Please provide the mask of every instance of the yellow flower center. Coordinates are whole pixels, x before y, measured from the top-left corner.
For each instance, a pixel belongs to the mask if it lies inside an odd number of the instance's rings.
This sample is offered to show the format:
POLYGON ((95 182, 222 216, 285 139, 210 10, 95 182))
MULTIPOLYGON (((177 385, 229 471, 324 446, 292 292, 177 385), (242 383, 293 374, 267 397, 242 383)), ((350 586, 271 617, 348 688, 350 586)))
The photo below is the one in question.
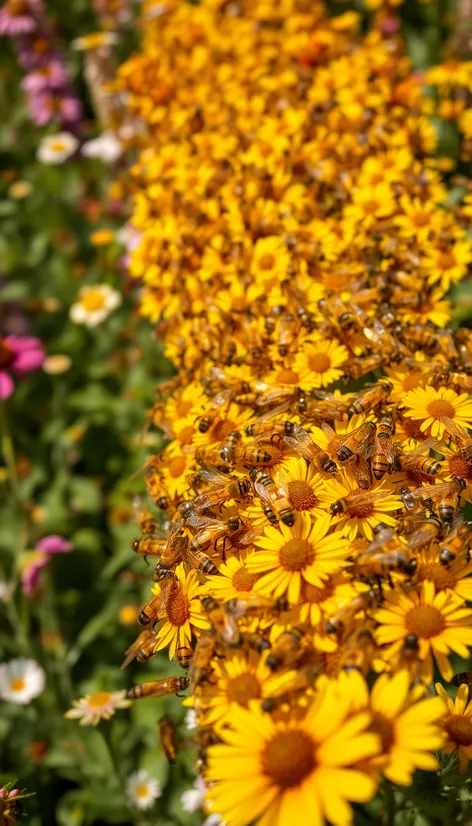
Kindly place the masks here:
POLYGON ((269 270, 273 268, 276 260, 274 254, 264 254, 259 260, 259 268, 262 270, 269 270))
POLYGON ((323 587, 317 587, 307 582, 304 582, 302 592, 302 598, 307 602, 318 604, 331 597, 334 591, 334 586, 331 580, 328 580, 323 587))
POLYGON ((451 269, 456 265, 456 261, 454 255, 449 252, 441 252, 438 256, 437 261, 437 265, 439 269, 443 270, 447 270, 451 269))
POLYGON ((331 360, 330 356, 326 353, 322 352, 316 352, 308 356, 308 363, 311 370, 316 373, 324 373, 330 368, 331 364, 331 360))
POLYGON ((262 755, 262 771, 278 786, 283 789, 288 789, 299 785, 316 767, 315 745, 309 734, 300 730, 293 729, 276 733, 266 745, 262 755))
POLYGON ((293 538, 285 543, 279 550, 279 559, 280 563, 286 570, 293 571, 300 571, 311 563, 314 557, 314 551, 312 545, 308 540, 304 539, 293 538))
POLYGON ((472 462, 468 461, 458 454, 456 454, 449 457, 447 464, 448 464, 448 468, 452 476, 458 478, 462 478, 466 480, 472 480, 472 462))
POLYGON ((381 205, 376 200, 372 199, 364 202, 363 207, 364 213, 367 215, 375 215, 381 205))
POLYGON ((13 678, 10 683, 10 690, 14 692, 19 692, 24 690, 26 686, 26 682, 24 678, 18 677, 17 678, 13 678))
POLYGON ((430 221, 430 217, 429 213, 424 211, 419 210, 412 215, 412 222, 415 226, 419 227, 423 227, 427 226, 430 221))
POLYGON ((232 578, 232 584, 234 588, 238 591, 251 591, 254 584, 257 580, 257 575, 250 574, 248 570, 242 565, 235 573, 232 578))
POLYGON ((81 297, 80 302, 84 308, 88 312, 94 312, 103 309, 105 305, 105 298, 101 292, 94 290, 89 290, 81 297))
POLYGON ((183 456, 174 456, 169 462, 167 467, 170 474, 173 478, 177 478, 182 475, 185 470, 186 466, 186 458, 183 456))
POLYGON ((65 142, 59 141, 61 140, 57 140, 50 143, 49 146, 50 149, 55 152, 62 152, 66 147, 64 143, 65 142))
POLYGON ((444 722, 445 728, 451 740, 458 744, 460 746, 472 746, 472 721, 465 716, 451 715, 444 722))
POLYGON ((441 419, 446 416, 450 418, 453 418, 455 414, 455 409, 452 403, 444 399, 435 399, 428 404, 426 408, 428 415, 436 419, 441 419))
POLYGON ((402 381, 402 386, 404 391, 407 392, 417 388, 419 384, 421 384, 423 379, 423 375, 418 371, 413 371, 405 376, 402 381))
POLYGON ((242 706, 247 707, 250 700, 261 698, 261 687, 259 682, 255 675, 250 673, 245 673, 239 675, 230 681, 227 687, 227 697, 229 702, 235 702, 242 706))
POLYGON ((275 374, 274 381, 275 384, 298 384, 299 376, 294 370, 288 369, 281 369, 275 374))
POLYGON ((224 441, 230 432, 237 429, 237 427, 234 422, 229 419, 226 419, 217 421, 212 430, 212 438, 218 441, 224 441))
POLYGON ((414 439, 420 441, 424 441, 425 437, 423 433, 420 429, 421 421, 405 418, 402 422, 402 426, 406 436, 411 439, 414 439))
POLYGON ((427 564, 421 564, 416 572, 417 580, 422 581, 428 579, 434 582, 437 590, 443 590, 447 588, 453 588, 457 581, 458 577, 452 574, 448 568, 438 563, 431 562, 427 564))
POLYGON ((315 506, 319 501, 308 482, 301 480, 291 480, 288 485, 289 496, 292 506, 295 511, 299 511, 308 510, 315 506))
POLYGON ((189 603, 188 599, 181 591, 176 589, 171 592, 166 602, 166 613, 168 621, 175 626, 183 626, 190 616, 189 603))
POLYGON ((440 611, 434 605, 418 605, 413 608, 406 614, 405 621, 408 632, 422 638, 429 639, 441 633, 444 628, 444 620, 440 611))
POLYGON ((388 753, 395 743, 395 729, 393 724, 390 720, 380 713, 374 710, 372 713, 373 720, 370 729, 380 737, 382 744, 382 753, 388 753))
POLYGON ((143 784, 138 785, 135 792, 136 796, 137 797, 141 798, 146 797, 149 795, 149 789, 148 785, 143 783, 143 784))
POLYGON ((87 705, 92 708, 100 708, 108 705, 111 699, 111 692, 95 692, 87 698, 87 705))
POLYGON ((189 413, 194 403, 190 400, 180 399, 177 403, 175 408, 176 412, 176 418, 183 418, 189 413))
POLYGON ((191 424, 182 429, 178 435, 178 440, 181 445, 191 444, 194 432, 194 428, 191 424))

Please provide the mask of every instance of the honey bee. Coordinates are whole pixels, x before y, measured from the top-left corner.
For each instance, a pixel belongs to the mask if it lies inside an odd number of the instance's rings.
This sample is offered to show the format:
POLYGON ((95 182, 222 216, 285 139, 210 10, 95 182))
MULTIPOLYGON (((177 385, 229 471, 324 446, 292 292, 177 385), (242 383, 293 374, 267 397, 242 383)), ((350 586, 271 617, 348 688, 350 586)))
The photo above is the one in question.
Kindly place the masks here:
POLYGON ((352 380, 357 380, 368 373, 377 369, 381 368, 385 360, 384 356, 379 353, 375 353, 366 357, 352 359, 344 368, 345 377, 344 378, 345 384, 352 380))
POLYGON ((155 655, 156 636, 154 632, 149 629, 145 628, 138 636, 136 640, 125 650, 125 658, 120 668, 123 670, 129 665, 134 658, 136 658, 138 662, 146 662, 155 655))
POLYGON ((171 764, 175 763, 177 754, 177 733, 175 725, 168 715, 164 715, 158 722, 160 741, 165 755, 169 763, 171 764))
POLYGON ((196 547, 194 539, 187 544, 187 545, 183 554, 183 560, 189 564, 191 568, 200 573, 208 575, 214 575, 218 573, 218 569, 207 555, 196 547))
POLYGON ((196 686, 200 685, 207 680, 211 670, 211 661, 216 651, 218 639, 214 631, 208 631, 201 634, 197 641, 194 653, 191 670, 191 675, 192 691, 194 691, 196 686))
POLYGON ((306 420, 322 421, 326 419, 342 421, 347 413, 349 405, 345 399, 339 399, 329 392, 321 390, 313 390, 308 399, 304 396, 300 397, 298 403, 298 413, 306 420))
POLYGON ((241 435, 238 431, 234 430, 229 432, 227 437, 223 445, 220 450, 220 456, 223 461, 228 463, 233 462, 236 454, 236 448, 240 443, 242 439, 241 435))
POLYGON ((242 529, 242 520, 238 517, 232 517, 226 521, 220 520, 213 520, 202 529, 198 530, 195 534, 191 542, 193 553, 198 552, 205 552, 211 548, 224 554, 227 545, 232 546, 232 534, 235 534, 242 529))
POLYGON ((409 550, 416 551, 428 545, 437 538, 442 531, 443 526, 440 520, 432 515, 429 519, 425 519, 409 538, 407 545, 409 550))
POLYGON ((368 490, 371 486, 371 464, 365 456, 361 454, 362 455, 356 455, 351 459, 349 463, 358 485, 359 489, 368 490))
POLYGON ((293 628, 282 633, 277 639, 270 653, 267 657, 266 662, 267 667, 272 671, 276 671, 283 667, 287 667, 296 663, 302 653, 301 645, 304 635, 304 631, 299 628, 293 628))
POLYGON ((394 462, 395 456, 395 450, 392 442, 392 438, 394 431, 394 423, 391 414, 385 414, 379 422, 375 437, 371 465, 374 478, 378 481, 383 478, 386 472, 390 472, 394 462))
POLYGON ((181 677, 170 677, 149 682, 142 684, 138 684, 132 687, 127 693, 128 698, 137 700, 152 697, 158 697, 173 694, 180 696, 179 692, 184 691, 188 688, 190 681, 188 677, 185 676, 181 677))
POLYGON ((190 647, 186 646, 180 646, 176 651, 176 658, 179 665, 185 670, 189 669, 192 662, 193 655, 193 651, 190 647))
POLYGON ((385 523, 380 522, 373 529, 374 538, 366 548, 366 553, 371 553, 378 550, 387 551, 393 551, 403 547, 399 541, 394 528, 389 526, 385 523))
POLYGON ((221 506, 231 499, 240 502, 246 501, 252 489, 249 479, 246 477, 239 478, 222 473, 216 468, 208 466, 204 466, 199 473, 204 480, 212 484, 212 488, 208 491, 203 492, 198 494, 192 503, 195 510, 198 512, 209 510, 221 506))
POLYGON ((180 524, 177 521, 172 527, 168 540, 160 555, 160 563, 163 567, 172 568, 181 561, 188 546, 188 537, 183 534, 180 524))
POLYGON ((321 672, 321 668, 319 664, 315 663, 310 663, 301 668, 293 672, 291 678, 282 683, 274 695, 264 698, 261 704, 261 710, 265 712, 273 712, 280 704, 291 700, 298 693, 314 685, 321 672))
POLYGON ((298 331, 296 328, 296 318, 291 313, 287 313, 280 318, 278 328, 278 352, 281 357, 286 357, 289 353, 291 347, 296 337, 298 331))
POLYGON ((133 506, 135 513, 138 526, 142 534, 153 536, 159 535, 160 531, 160 528, 152 514, 144 509, 142 498, 138 496, 133 499, 133 506))
POLYGON ((390 359, 394 360, 399 356, 400 345, 396 338, 378 319, 374 318, 371 327, 364 327, 362 332, 371 344, 374 349, 384 356, 387 355, 390 359))
POLYGON ((436 485, 429 485, 418 488, 412 491, 405 489, 401 489, 402 500, 407 508, 411 510, 419 505, 431 509, 436 505, 439 517, 442 522, 449 523, 453 521, 455 513, 460 501, 460 494, 466 486, 466 482, 462 478, 458 478, 451 481, 436 485))
POLYGON ((256 385, 257 392, 256 403, 257 408, 264 408, 266 407, 273 408, 285 403, 290 404, 294 402, 300 394, 299 389, 291 384, 286 385, 282 384, 275 386, 259 381, 256 385))
POLYGON ((178 587, 175 575, 170 571, 164 569, 161 571, 160 584, 160 592, 151 596, 141 607, 138 616, 138 623, 142 626, 146 626, 153 622, 158 621, 165 612, 166 601, 174 589, 178 587))
POLYGON ((341 605, 332 617, 329 618, 326 625, 326 632, 329 634, 335 634, 340 637, 348 624, 352 623, 356 615, 361 611, 366 612, 371 606, 373 602, 373 593, 366 591, 353 598, 351 602, 341 605))
POLYGON ((347 672, 354 671, 358 671, 365 676, 368 674, 376 651, 376 646, 374 638, 371 631, 367 629, 363 629, 344 642, 342 658, 342 669, 347 672))
POLYGON ((467 562, 470 555, 470 544, 472 537, 472 521, 460 522, 448 535, 443 542, 440 552, 440 563, 445 566, 450 565, 465 549, 467 562))
POLYGON ((158 468, 152 463, 148 462, 146 468, 144 476, 145 476, 145 482, 148 493, 155 503, 157 507, 161 507, 157 503, 164 498, 162 492, 162 480, 158 468))
POLYGON ((148 537, 140 539, 136 539, 130 544, 133 551, 145 557, 152 556, 160 556, 164 546, 165 539, 155 539, 148 537))
POLYGON ((457 674, 453 677, 451 682, 455 687, 459 687, 462 685, 472 686, 472 672, 462 672, 457 674))
POLYGON ((455 443, 459 448, 459 453, 464 460, 468 461, 472 461, 472 439, 468 433, 461 427, 447 417, 444 417, 443 420, 447 430, 455 443))
POLYGON ((401 651, 399 657, 399 668, 404 667, 410 669, 418 662, 420 646, 418 638, 416 634, 407 634, 404 639, 401 651))
POLYGON ((370 577, 376 577, 387 576, 393 572, 398 572, 410 577, 416 572, 417 564, 417 560, 410 557, 404 550, 395 550, 397 551, 380 552, 382 551, 366 552, 360 554, 355 563, 355 568, 359 575, 370 577))
POLYGON ((396 466, 400 469, 404 471, 427 475, 437 475, 440 471, 442 466, 440 462, 426 456, 421 455, 424 451, 428 451, 438 446, 433 438, 428 438, 412 451, 406 454, 397 452, 395 459, 396 466))
POLYGON ((229 405, 237 391, 234 387, 226 387, 214 395, 211 399, 208 413, 207 413, 199 419, 198 429, 200 433, 204 434, 208 432, 218 418, 220 418, 219 411, 227 405, 229 405))
POLYGON ((356 396, 348 411, 350 416, 357 414, 367 413, 371 410, 387 400, 393 389, 393 385, 390 381, 383 380, 359 392, 356 396))
POLYGON ((320 448, 312 439, 308 433, 299 425, 293 424, 292 433, 283 437, 285 444, 292 449, 309 462, 314 464, 317 468, 329 473, 334 473, 337 469, 336 464, 330 458, 327 453, 320 448))
POLYGON ((277 486, 271 476, 261 469, 253 468, 249 475, 253 483, 255 492, 261 500, 265 502, 269 511, 273 511, 280 520, 285 524, 289 526, 293 525, 295 521, 295 515, 292 506, 288 497, 288 488, 281 482, 277 486))
POLYGON ((335 516, 343 513, 348 514, 362 508, 370 507, 376 502, 388 495, 388 491, 379 491, 377 492, 370 492, 355 494, 345 497, 331 504, 330 509, 335 516))
POLYGON ((344 462, 351 458, 356 454, 358 455, 363 452, 367 454, 369 447, 373 445, 374 438, 376 431, 376 427, 375 423, 371 421, 367 421, 361 425, 349 434, 343 437, 341 444, 336 454, 339 462, 344 462))
POLYGON ((202 598, 202 605, 216 634, 221 641, 230 647, 238 647, 241 641, 241 637, 239 629, 233 617, 228 613, 224 609, 213 597, 206 596, 202 598))
POLYGON ((416 347, 423 349, 434 349, 438 340, 437 329, 419 324, 411 324, 403 327, 402 332, 402 338, 408 343, 412 344, 416 347))
POLYGON ((231 599, 225 603, 224 607, 227 612, 236 619, 248 615, 262 611, 277 613, 288 610, 289 604, 287 599, 281 597, 275 600, 258 593, 247 593, 244 597, 231 599))

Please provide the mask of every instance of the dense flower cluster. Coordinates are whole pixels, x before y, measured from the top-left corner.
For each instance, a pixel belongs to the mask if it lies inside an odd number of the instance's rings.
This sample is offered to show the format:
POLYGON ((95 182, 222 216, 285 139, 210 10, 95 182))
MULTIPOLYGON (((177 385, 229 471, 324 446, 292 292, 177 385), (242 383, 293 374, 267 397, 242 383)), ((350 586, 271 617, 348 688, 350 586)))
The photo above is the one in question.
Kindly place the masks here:
POLYGON ((134 196, 129 252, 131 273, 142 281, 141 313, 154 322, 178 373, 173 381, 160 389, 149 418, 170 443, 148 460, 145 473, 149 497, 165 516, 165 531, 142 505, 137 508, 142 537, 133 544, 137 553, 156 558, 155 587, 138 618, 144 629, 126 656, 143 661, 164 648, 191 674, 134 687, 131 698, 181 692, 189 683, 199 729, 199 769, 208 788, 207 806, 231 826, 303 823, 350 824, 350 802, 365 803, 374 796, 382 775, 395 784, 410 785, 415 769, 434 770, 439 765, 433 750, 459 751, 462 769, 472 753, 472 726, 463 688, 454 703, 431 689, 434 662, 447 683, 453 677, 451 653, 467 659, 472 636, 471 524, 457 518, 472 489, 472 399, 472 332, 464 328, 451 333, 448 289, 466 275, 472 256, 466 232, 468 207, 446 208, 447 191, 440 173, 450 162, 435 155, 437 136, 429 116, 432 109, 394 31, 381 17, 366 36, 359 35, 360 17, 351 11, 329 19, 321 3, 298 0, 206 0, 197 6, 171 0, 143 5, 145 32, 142 51, 122 66, 117 86, 129 95, 140 153, 128 179, 134 196))

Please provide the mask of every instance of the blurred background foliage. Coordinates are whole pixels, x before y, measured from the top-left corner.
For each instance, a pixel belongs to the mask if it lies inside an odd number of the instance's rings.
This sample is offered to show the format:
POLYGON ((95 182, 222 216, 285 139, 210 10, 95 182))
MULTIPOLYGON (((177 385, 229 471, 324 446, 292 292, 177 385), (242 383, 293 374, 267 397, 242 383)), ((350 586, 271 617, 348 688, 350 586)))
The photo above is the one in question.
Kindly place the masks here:
MULTIPOLYGON (((9 39, 2 37, 0 55, 0 319, 3 335, 15 333, 40 337, 49 355, 66 355, 71 367, 59 375, 38 371, 17 385, 13 396, 2 405, 2 446, 0 526, 0 653, 2 662, 21 655, 37 659, 47 671, 46 690, 28 706, 0 703, 1 781, 14 780, 36 795, 26 801, 26 822, 32 826, 80 826, 84 824, 192 824, 200 819, 183 811, 179 795, 192 784, 193 749, 182 749, 171 772, 159 746, 156 718, 166 711, 179 724, 185 712, 174 697, 161 700, 158 714, 155 702, 138 703, 93 730, 62 717, 73 699, 94 691, 127 689, 132 683, 178 672, 163 653, 146 666, 133 663, 125 673, 119 669, 125 650, 137 634, 134 611, 148 594, 149 580, 143 559, 133 557, 129 543, 137 536, 131 500, 145 489, 140 470, 148 454, 160 448, 161 435, 146 427, 146 415, 156 384, 172 374, 172 366, 163 359, 161 346, 135 311, 136 287, 126 275, 120 242, 102 247, 92 244, 90 234, 105 227, 117 231, 126 221, 125 207, 109 188, 115 172, 99 160, 76 158, 61 166, 41 165, 35 156, 39 142, 55 129, 32 126, 21 89, 22 74, 9 39), (107 283, 123 294, 123 304, 94 329, 72 323, 68 314, 82 284, 107 283), (73 552, 53 557, 33 595, 22 593, 21 563, 42 536, 59 533, 73 544, 73 552), (141 767, 162 783, 163 794, 149 814, 127 807, 124 779, 141 767), (26 181, 28 194, 18 198, 13 184, 26 181)), ((454 25, 454 4, 440 0, 425 4, 409 0, 398 8, 408 53, 419 71, 439 61, 454 25)), ((98 28, 90 0, 71 0, 66 10, 61 0, 50 1, 46 10, 65 52, 76 91, 83 102, 89 138, 99 133, 82 71, 83 56, 69 47, 72 39, 98 28)), ((464 325, 472 314, 472 284, 463 281, 456 294, 456 315, 464 325)), ((458 142, 451 125, 439 122, 440 155, 454 155, 458 142)), ((131 17, 115 53, 118 62, 134 47, 136 34, 131 17)), ((356 4, 330 3, 334 14, 356 4)), ((181 725, 180 739, 192 738, 181 725)))

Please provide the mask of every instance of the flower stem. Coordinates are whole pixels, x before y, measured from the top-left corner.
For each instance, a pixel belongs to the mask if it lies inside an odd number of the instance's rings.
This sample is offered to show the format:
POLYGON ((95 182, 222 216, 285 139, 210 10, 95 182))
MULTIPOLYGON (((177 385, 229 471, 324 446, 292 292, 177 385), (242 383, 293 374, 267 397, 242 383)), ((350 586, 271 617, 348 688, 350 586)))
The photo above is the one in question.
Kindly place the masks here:
POLYGON ((394 826, 395 817, 396 813, 395 800, 393 788, 389 781, 385 781, 384 785, 385 803, 385 820, 386 826, 394 826))
POLYGON ((0 402, 0 434, 1 450, 8 472, 8 478, 10 487, 15 500, 22 505, 19 487, 19 482, 16 468, 15 455, 12 437, 9 426, 5 402, 0 402))

